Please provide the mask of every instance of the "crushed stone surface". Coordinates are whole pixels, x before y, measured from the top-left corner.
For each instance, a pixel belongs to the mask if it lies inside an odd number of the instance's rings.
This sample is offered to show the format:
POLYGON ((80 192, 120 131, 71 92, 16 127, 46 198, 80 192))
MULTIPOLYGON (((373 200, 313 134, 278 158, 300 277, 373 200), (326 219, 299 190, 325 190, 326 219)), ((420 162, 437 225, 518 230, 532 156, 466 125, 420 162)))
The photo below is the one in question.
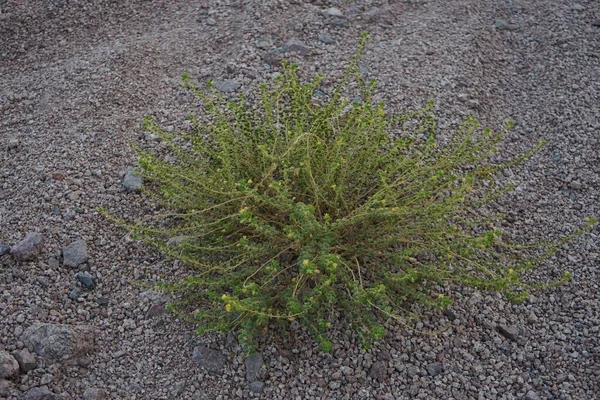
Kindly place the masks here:
POLYGON ((523 305, 512 305, 500 295, 455 288, 451 312, 427 314, 417 325, 419 331, 446 330, 431 336, 391 323, 385 340, 364 352, 344 325, 333 326, 334 349, 323 355, 302 329, 264 335, 261 352, 264 364, 256 381, 248 382, 244 359, 235 340, 216 335, 195 336, 194 327, 163 311, 167 299, 147 288, 160 279, 186 277, 186 268, 135 241, 98 211, 99 207, 132 220, 157 211, 140 191, 126 191, 122 178, 137 159, 132 145, 153 148, 161 143, 140 128, 144 115, 152 114, 162 125, 184 130, 186 117, 199 104, 179 83, 184 72, 200 82, 218 80, 225 95, 256 90, 258 83, 274 79, 278 57, 291 58, 307 73, 324 73, 330 80, 339 76, 364 30, 372 36, 361 64, 361 73, 378 79, 379 97, 392 110, 402 110, 435 99, 441 132, 454 130, 468 114, 497 130, 507 118, 517 122, 501 149, 500 159, 516 155, 544 139, 548 144, 526 164, 508 169, 499 179, 517 186, 497 206, 506 214, 502 227, 512 237, 552 239, 575 232, 586 216, 600 216, 600 12, 596 0, 572 0, 340 1, 213 0, 189 1, 94 0, 76 2, 25 0, 0 2, 0 242, 5 250, 36 231, 44 236, 43 247, 34 260, 17 261, 9 254, 0 255, 0 350, 12 354, 27 348, 20 338, 33 323, 90 325, 96 329, 95 349, 76 362, 56 363, 38 358, 37 367, 9 381, 0 381, 0 398, 15 399, 57 395, 67 399, 399 399, 600 399, 600 228, 560 248, 558 253, 529 274, 530 281, 547 282, 570 270, 575 278, 568 284, 536 293, 523 305), (211 373, 191 359, 198 345, 219 351, 225 359, 223 367, 211 373), (87 244, 87 259, 73 269, 62 264, 62 248, 79 239, 87 244), (78 271, 93 277, 95 286, 86 289, 76 277, 78 271))

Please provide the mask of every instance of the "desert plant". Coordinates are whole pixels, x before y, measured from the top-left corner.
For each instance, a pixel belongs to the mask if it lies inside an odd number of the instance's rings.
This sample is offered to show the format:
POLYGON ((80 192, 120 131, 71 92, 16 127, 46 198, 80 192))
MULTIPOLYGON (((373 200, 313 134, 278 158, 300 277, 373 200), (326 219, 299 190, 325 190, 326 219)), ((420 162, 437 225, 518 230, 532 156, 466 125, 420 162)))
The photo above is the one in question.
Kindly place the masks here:
POLYGON ((389 318, 404 320, 408 314, 402 309, 405 302, 417 302, 436 307, 446 307, 451 299, 439 292, 442 286, 457 284, 503 292, 516 302, 526 297, 528 287, 519 277, 540 258, 552 253, 558 243, 538 244, 542 252, 525 258, 517 246, 504 241, 493 217, 484 217, 479 210, 511 187, 497 187, 494 177, 495 172, 529 158, 541 145, 507 163, 492 163, 490 159, 511 122, 498 132, 480 128, 477 121, 469 117, 444 146, 436 138, 436 121, 431 104, 400 116, 390 115, 382 104, 372 101, 376 82, 363 80, 357 65, 367 39, 364 35, 345 73, 328 96, 321 93, 322 75, 303 84, 294 65, 283 64, 281 75, 270 85, 263 85, 256 103, 245 98, 225 99, 214 89, 198 87, 185 75, 182 83, 202 100, 203 118, 190 117, 193 129, 178 133, 164 130, 149 116, 143 126, 169 146, 170 159, 152 152, 139 153, 147 191, 168 211, 126 227, 165 253, 193 267, 191 277, 164 286, 181 294, 172 308, 198 323, 199 331, 236 329, 249 346, 270 323, 297 321, 308 327, 324 351, 332 346, 326 334, 333 315, 347 319, 366 342, 384 336, 383 321, 389 318))

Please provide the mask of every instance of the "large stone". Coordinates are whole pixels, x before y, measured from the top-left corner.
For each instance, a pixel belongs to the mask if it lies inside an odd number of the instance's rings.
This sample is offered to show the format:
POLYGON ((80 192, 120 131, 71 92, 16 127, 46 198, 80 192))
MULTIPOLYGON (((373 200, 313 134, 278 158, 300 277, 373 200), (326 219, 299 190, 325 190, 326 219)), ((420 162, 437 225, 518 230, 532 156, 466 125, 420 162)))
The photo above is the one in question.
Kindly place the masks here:
POLYGON ((251 355, 245 359, 246 373, 246 379, 250 382, 254 382, 260 373, 264 363, 261 353, 256 352, 251 355))
POLYGON ((49 390, 45 387, 36 387, 29 390, 22 398, 22 400, 59 400, 59 396, 55 394, 49 390))
POLYGON ((128 167, 125 172, 124 177, 122 183, 123 187, 128 191, 134 191, 139 189, 142 187, 143 183, 142 177, 138 173, 134 167, 128 167))
POLYGON ((18 351, 13 354, 14 357, 17 361, 22 372, 26 373, 37 368, 37 364, 36 357, 26 349, 23 349, 18 351))
POLYGON ((519 331, 518 327, 514 326, 504 325, 499 325, 497 328, 499 333, 506 337, 507 338, 512 341, 518 341, 519 335, 519 331))
POLYGON ((94 349, 95 333, 94 328, 88 325, 74 325, 36 323, 25 330, 21 337, 21 339, 28 348, 36 353, 39 357, 52 363, 79 357, 81 355, 94 349))
POLYGON ((79 238, 67 246, 63 248, 63 264, 68 267, 75 268, 88 260, 87 245, 85 241, 79 238))
POLYGON ((221 352, 209 348, 204 346, 198 346, 194 348, 193 353, 192 360, 200 367, 212 373, 216 372, 222 368, 225 362, 224 357, 221 352))
POLYGON ((40 233, 34 232, 35 233, 30 233, 21 241, 11 247, 11 253, 15 260, 20 261, 28 261, 35 260, 41 251, 43 247, 44 242, 43 237, 40 233))
POLYGON ((19 373, 19 365, 17 361, 11 354, 5 351, 0 350, 0 379, 14 379, 18 377, 19 373))

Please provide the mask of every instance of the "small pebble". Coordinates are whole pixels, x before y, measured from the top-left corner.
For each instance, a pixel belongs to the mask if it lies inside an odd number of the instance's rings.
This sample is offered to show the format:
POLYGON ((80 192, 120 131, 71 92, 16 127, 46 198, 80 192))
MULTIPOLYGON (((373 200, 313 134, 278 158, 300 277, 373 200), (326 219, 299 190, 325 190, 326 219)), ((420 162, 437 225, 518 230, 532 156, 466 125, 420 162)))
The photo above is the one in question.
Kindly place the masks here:
POLYGON ((89 273, 83 272, 77 272, 76 277, 83 286, 88 289, 94 289, 95 285, 95 278, 91 275, 89 273))
POLYGON ((327 33, 319 33, 317 36, 318 40, 323 43, 326 44, 333 44, 334 42, 333 38, 327 33))

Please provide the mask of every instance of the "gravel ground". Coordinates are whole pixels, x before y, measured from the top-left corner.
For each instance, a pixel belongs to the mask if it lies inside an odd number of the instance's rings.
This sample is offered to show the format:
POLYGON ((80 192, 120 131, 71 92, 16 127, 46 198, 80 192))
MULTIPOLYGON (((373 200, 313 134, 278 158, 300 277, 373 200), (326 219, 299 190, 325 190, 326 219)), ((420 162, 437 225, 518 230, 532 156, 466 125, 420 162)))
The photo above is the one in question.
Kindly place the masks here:
POLYGON ((131 145, 161 146, 143 134, 139 124, 146 113, 154 114, 165 126, 183 127, 184 117, 195 107, 192 97, 178 85, 181 74, 224 81, 224 88, 251 92, 259 81, 273 78, 275 50, 293 38, 303 41, 307 55, 289 54, 306 71, 338 76, 363 30, 373 35, 363 60, 365 74, 378 78, 381 96, 394 110, 436 99, 442 129, 451 129, 469 114, 496 128, 508 117, 517 122, 501 152, 503 157, 518 153, 543 139, 549 143, 530 163, 506 172, 501 179, 519 184, 498 206, 507 214, 504 227, 512 237, 553 238, 575 231, 585 216, 600 216, 600 26, 600 9, 596 0, 571 0, 337 1, 116 1, 21 1, 0 2, 0 242, 13 246, 31 232, 41 232, 44 242, 34 260, 17 261, 9 253, 0 257, 0 352, 26 354, 28 329, 34 322, 92 326, 96 331, 96 350, 65 362, 38 355, 33 370, 0 381, 0 397, 41 399, 44 388, 67 399, 234 399, 259 397, 278 399, 600 399, 600 228, 576 240, 538 268, 529 279, 544 282, 570 270, 575 277, 570 284, 535 294, 526 304, 515 306, 494 294, 459 289, 451 313, 427 315, 416 327, 427 331, 451 324, 442 334, 425 335, 392 325, 386 340, 364 353, 343 326, 333 327, 338 344, 330 355, 320 354, 303 331, 265 336, 262 351, 264 367, 250 378, 235 341, 219 336, 195 337, 191 326, 162 311, 165 299, 144 286, 164 277, 185 276, 186 269, 135 242, 96 211, 101 205, 119 215, 134 217, 155 211, 142 195, 121 186, 124 171, 137 160, 131 145), (216 349, 216 363, 224 356, 224 366, 212 374, 199 367, 193 359, 199 345, 216 349), (86 242, 87 261, 83 250, 71 248, 69 262, 62 263, 62 248, 79 239, 86 242))

